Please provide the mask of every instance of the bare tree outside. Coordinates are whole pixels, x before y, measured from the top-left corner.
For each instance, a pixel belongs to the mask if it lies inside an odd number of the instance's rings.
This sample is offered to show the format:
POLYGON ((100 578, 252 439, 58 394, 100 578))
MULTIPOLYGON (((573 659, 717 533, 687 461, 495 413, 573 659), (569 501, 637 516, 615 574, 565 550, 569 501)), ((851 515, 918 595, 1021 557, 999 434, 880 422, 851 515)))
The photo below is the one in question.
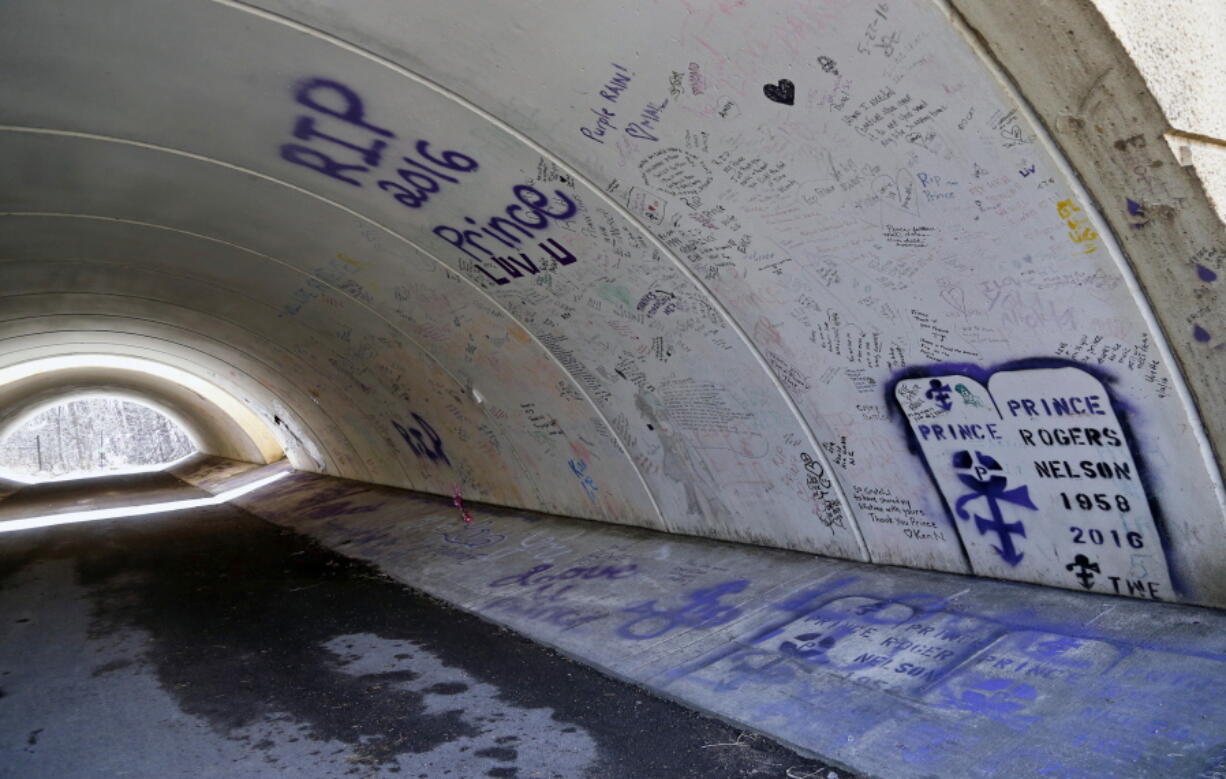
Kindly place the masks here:
POLYGON ((116 398, 97 397, 70 401, 47 409, 29 420, 0 443, 0 468, 27 478, 42 479, 97 473, 172 462, 195 451, 195 446, 179 426, 158 412, 139 404, 116 398))

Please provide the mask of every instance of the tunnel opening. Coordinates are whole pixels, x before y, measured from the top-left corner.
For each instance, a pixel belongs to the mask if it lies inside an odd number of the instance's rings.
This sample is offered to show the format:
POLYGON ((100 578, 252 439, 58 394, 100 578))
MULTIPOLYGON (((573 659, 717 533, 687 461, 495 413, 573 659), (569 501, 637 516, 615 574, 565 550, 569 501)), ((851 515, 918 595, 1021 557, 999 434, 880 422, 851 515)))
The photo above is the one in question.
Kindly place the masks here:
POLYGON ((9 432, 0 442, 0 472, 8 478, 30 482, 83 478, 161 469, 200 450, 192 435, 174 420, 150 406, 124 397, 97 395, 76 398, 49 406, 37 411, 9 432))
POLYGON ((143 410, 140 417, 163 437, 176 428, 179 435, 159 439, 146 430, 144 451, 133 450, 120 458, 117 451, 107 457, 108 465, 98 470, 110 473, 109 465, 119 458, 126 462, 118 467, 154 467, 156 463, 170 463, 194 452, 263 465, 287 457, 279 436, 261 405, 218 383, 215 377, 200 374, 200 367, 188 364, 181 368, 162 362, 123 355, 70 353, 22 361, 0 368, 0 447, 12 438, 21 451, 0 457, 0 471, 22 482, 32 479, 31 473, 46 471, 38 480, 91 470, 91 457, 97 458, 112 431, 100 427, 102 418, 111 417, 116 425, 133 433, 138 411, 119 412, 120 406, 90 410, 65 404, 93 399, 129 403, 143 410), (89 423, 89 439, 67 443, 73 449, 58 468, 57 454, 46 447, 57 445, 62 431, 75 424, 74 418, 89 423), (47 427, 32 432, 33 440, 20 437, 18 432, 42 413, 51 413, 47 427), (58 417, 51 409, 63 406, 65 415, 58 417), (7 458, 16 458, 13 466, 6 466, 7 458))

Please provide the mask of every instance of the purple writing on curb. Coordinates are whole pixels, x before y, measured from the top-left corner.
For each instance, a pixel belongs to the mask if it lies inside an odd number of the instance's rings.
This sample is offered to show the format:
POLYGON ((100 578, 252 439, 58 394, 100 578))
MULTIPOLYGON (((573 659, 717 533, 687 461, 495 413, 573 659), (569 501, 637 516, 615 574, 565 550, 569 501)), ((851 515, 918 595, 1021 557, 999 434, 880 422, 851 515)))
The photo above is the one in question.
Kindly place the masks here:
POLYGON ((500 578, 489 583, 488 587, 500 587, 515 584, 526 587, 573 579, 589 580, 602 578, 612 580, 627 578, 637 573, 637 564, 631 564, 624 566, 596 566, 571 568, 556 574, 540 575, 554 567, 552 564, 543 564, 534 567, 525 572, 500 578))

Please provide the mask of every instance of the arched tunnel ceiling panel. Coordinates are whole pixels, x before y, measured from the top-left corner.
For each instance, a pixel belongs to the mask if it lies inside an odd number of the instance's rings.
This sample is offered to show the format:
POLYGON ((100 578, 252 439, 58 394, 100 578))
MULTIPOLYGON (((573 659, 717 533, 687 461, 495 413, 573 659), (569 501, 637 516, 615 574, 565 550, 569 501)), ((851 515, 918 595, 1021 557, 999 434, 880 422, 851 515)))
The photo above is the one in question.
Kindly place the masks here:
MULTIPOLYGON (((642 455, 638 464, 671 530, 774 543, 854 557, 862 556, 854 528, 844 521, 836 489, 823 474, 825 499, 815 504, 800 456, 821 458, 817 448, 794 433, 803 428, 760 359, 703 292, 612 209, 594 205, 586 210, 600 218, 608 244, 577 232, 578 224, 556 227, 571 243, 543 243, 546 252, 585 245, 594 261, 583 265, 562 255, 554 275, 521 277, 517 286, 495 283, 460 257, 438 255, 469 282, 451 287, 450 295, 494 299, 540 339, 614 428, 623 427, 622 444, 642 455), (661 295, 661 315, 638 313, 635 302, 656 290, 676 290, 661 295), (787 464, 779 490, 764 473, 766 455, 787 464), (589 345, 612 359, 589 369, 581 353, 589 345), (686 355, 686 369, 668 367, 674 348, 686 355), (580 283, 566 279, 577 268, 591 276, 580 283), (638 255, 617 244, 621 235, 635 243, 638 255), (655 422, 671 406, 675 419, 655 422), (618 281, 626 273, 635 282, 630 289, 618 281), (707 453, 697 458, 687 450, 692 446, 707 453), (779 451, 771 452, 766 441, 777 440, 779 451)), ((43 132, 11 132, 10 152, 13 196, 0 206, 5 212, 86 214, 146 222, 216 237, 277 257, 311 258, 309 268, 343 273, 364 289, 354 267, 336 258, 341 254, 357 261, 394 251, 378 284, 393 291, 409 279, 416 285, 453 278, 433 259, 405 241, 379 235, 378 228, 321 199, 275 182, 196 157, 135 144, 43 132), (190 204, 178 197, 184 180, 194 182, 190 204)), ((619 490, 621 468, 601 475, 593 463, 574 466, 563 456, 549 477, 565 492, 619 490)), ((470 208, 472 214, 507 207, 522 179, 503 173, 504 183, 470 191, 490 201, 470 208)), ((510 171, 529 176, 544 163, 539 154, 517 143, 529 159, 510 171)), ((438 242, 427 226, 397 225, 420 241, 438 242)), ((957 545, 950 540, 943 551, 945 565, 961 568, 957 545)), ((381 225, 412 211, 389 199, 393 210, 375 219, 381 225)), ((471 121, 474 114, 443 100, 456 122, 471 121)), ((570 190, 546 211, 583 201, 579 194, 570 190)), ((292 289, 284 291, 284 312, 299 317, 292 289)), ((619 521, 634 521, 643 514, 613 513, 619 521)), ((435 92, 422 88, 425 99, 441 100, 435 92)), ((521 205, 510 205, 516 215, 531 213, 521 205)), ((368 366, 346 365, 349 376, 368 366)), ((536 416, 520 404, 519 416, 536 416)), ((500 401, 497 381, 490 398, 500 401)), ((339 351, 353 358, 352 345, 339 351)), ((430 324, 447 327, 448 318, 430 324)))
MULTIPOLYGON (((275 396, 318 381, 322 404, 362 462, 337 465, 343 474, 445 491, 452 480, 490 500, 855 557, 1077 587, 1077 533, 1118 526, 1121 542, 1094 549, 1104 578, 1141 581, 1151 594, 1223 601, 1226 584, 1212 550, 1226 540, 1194 414, 1180 402, 1162 344, 1109 236, 1026 116, 934 3, 918 0, 872 4, 843 2, 644 7, 556 2, 494 13, 483 3, 265 3, 271 15, 234 2, 122 2, 100 9, 69 2, 10 3, 0 48, 3 155, 4 268, 17 282, 5 310, 33 317, 53 302, 83 328, 119 316, 133 336, 166 337, 219 355, 227 343, 263 366, 254 373, 275 396), (408 410, 430 419, 456 457, 448 471, 415 470, 389 423, 408 410), (533 425, 551 417, 592 450, 589 459, 533 425), (470 398, 471 386, 490 400, 486 412, 470 398), (100 295, 70 295, 85 279, 100 295)), ((23 332, 19 314, 6 312, 4 331, 23 332)))
MULTIPOLYGON (((313 276, 264 256, 185 233, 111 220, 52 217, 7 217, 55 220, 55 230, 4 229, 0 218, 0 256, 19 256, 44 264, 54 261, 66 272, 126 265, 125 258, 133 253, 152 258, 133 269, 151 275, 140 282, 151 294, 166 295, 166 280, 185 277, 217 288, 196 297, 260 300, 279 318, 291 316, 296 325, 313 329, 337 350, 328 359, 361 377, 362 387, 385 386, 402 396, 390 418, 412 428, 409 391, 422 372, 412 367, 428 357, 416 344, 428 344, 457 368, 449 387, 474 387, 484 395, 495 393, 500 406, 487 402, 475 467, 484 470, 500 460, 502 447, 509 447, 511 470, 527 468, 533 483, 574 457, 598 464, 615 480, 598 500, 589 497, 578 482, 568 478, 556 491, 572 498, 564 504, 537 493, 536 500, 554 505, 552 510, 584 515, 601 506, 595 517, 618 516, 655 525, 655 513, 634 470, 600 420, 593 417, 556 364, 531 344, 528 334, 494 308, 471 295, 468 287, 435 265, 437 283, 400 284, 391 290, 374 283, 361 287, 371 263, 398 261, 392 256, 365 254, 362 262, 341 254, 312 267, 310 254, 290 254, 314 272, 313 276), (371 342, 365 303, 389 313, 387 331, 371 342), (351 352, 375 351, 381 358, 373 365, 351 365, 351 352), (564 396, 546 414, 539 398, 543 387, 564 396), (632 497, 630 505, 621 504, 618 493, 632 497), (535 459, 545 452, 552 454, 546 463, 535 459), (93 261, 57 259, 89 256, 93 261), (494 344, 498 347, 478 349, 476 344, 494 344), (19 244, 5 238, 23 236, 19 244)), ((386 277, 396 276, 395 266, 375 269, 386 277)), ((444 490, 449 484, 437 481, 431 487, 444 490)), ((398 436, 389 421, 385 425, 394 438, 398 436)))
MULTIPOLYGON (((559 419, 546 414, 539 400, 543 384, 553 394, 569 388, 565 375, 538 349, 531 346, 527 334, 493 307, 463 306, 463 298, 480 305, 468 287, 435 266, 438 284, 400 285, 389 291, 372 284, 370 294, 358 286, 356 299, 318 277, 322 276, 352 291, 363 276, 336 278, 336 267, 357 272, 370 262, 337 257, 315 268, 316 277, 264 256, 191 234, 110 219, 37 216, 0 217, 0 257, 24 257, 25 261, 1 260, 13 281, 6 293, 16 295, 42 290, 89 289, 133 299, 197 301, 192 307, 224 320, 252 327, 262 320, 262 337, 315 338, 314 342, 289 347, 304 360, 320 358, 356 382, 341 393, 374 402, 375 392, 390 391, 386 416, 366 420, 363 429, 380 430, 400 442, 392 451, 411 452, 393 423, 415 430, 413 385, 433 372, 433 383, 447 388, 449 401, 437 416, 419 407, 420 417, 446 420, 474 404, 462 389, 471 386, 511 403, 508 407, 486 406, 486 420, 470 418, 458 423, 444 454, 427 472, 437 475, 416 485, 438 491, 450 490, 449 463, 456 469, 506 473, 523 486, 547 481, 573 458, 597 464, 614 480, 601 495, 590 495, 572 475, 551 488, 553 493, 568 496, 564 503, 538 491, 530 500, 558 512, 656 525, 655 512, 630 461, 622 454, 608 431, 571 390, 549 410, 567 414, 559 419), (461 369, 454 380, 441 375, 416 343, 429 343, 461 369), (388 323, 366 321, 375 314, 363 301, 393 312, 404 329, 397 331, 388 323), (462 430, 472 426, 484 436, 468 445, 462 430), (48 223, 43 229, 14 226, 25 221, 48 223), (472 344, 498 343, 499 348, 477 350, 472 344), (151 258, 133 266, 131 255, 151 258), (305 303, 297 295, 305 289, 310 295, 305 303), (283 327, 291 313, 294 328, 283 327)), ((463 478, 474 498, 505 499, 506 488, 481 487, 488 479, 480 475, 463 478)), ((327 365, 314 365, 305 375, 327 376, 327 365)), ((305 384, 313 396, 321 396, 318 381, 305 384)), ((383 474, 382 480, 403 484, 400 474, 383 474)), ((302 246, 289 256, 310 261, 302 246)))
MULTIPOLYGON (((5 310, 9 317, 0 322, 0 338, 21 331, 63 330, 128 332, 164 338, 181 350, 186 346, 207 354, 229 347, 246 372, 259 376, 277 398, 296 400, 296 408, 313 402, 344 430, 344 439, 357 449, 365 479, 440 491, 449 490, 453 477, 435 475, 445 466, 458 471, 471 465, 466 446, 442 449, 431 438, 433 427, 414 439, 423 456, 416 456, 391 423, 389 404, 403 404, 403 400, 389 395, 384 385, 374 385, 327 366, 327 349, 304 328, 281 329, 282 343, 260 330, 260 314, 245 310, 236 316, 248 326, 241 328, 210 314, 141 297, 103 294, 105 285, 91 279, 95 294, 61 294, 57 305, 63 312, 51 324, 35 313, 49 308, 48 296, 28 294, 6 299, 5 310), (307 383, 305 399, 299 378, 316 377, 307 383)), ((426 391, 437 387, 439 395, 420 392, 415 398, 424 414, 439 419, 438 435, 462 436, 464 431, 478 429, 474 404, 457 391, 447 391, 441 376, 424 383, 426 391)), ((475 498, 507 494, 516 488, 515 462, 502 462, 503 467, 467 478, 475 498)), ((208 292, 193 285, 179 297, 194 300, 208 292)), ((425 426, 410 416, 403 425, 408 432, 425 426)), ((168 283, 161 289, 173 293, 176 285, 168 283)), ((485 453, 483 462, 499 461, 485 453)), ((275 410, 266 414, 275 425, 275 410)), ((419 372, 426 373, 429 366, 418 366, 419 372)), ((343 467, 348 472, 355 463, 343 467)), ((231 299, 231 310, 238 308, 231 299)))

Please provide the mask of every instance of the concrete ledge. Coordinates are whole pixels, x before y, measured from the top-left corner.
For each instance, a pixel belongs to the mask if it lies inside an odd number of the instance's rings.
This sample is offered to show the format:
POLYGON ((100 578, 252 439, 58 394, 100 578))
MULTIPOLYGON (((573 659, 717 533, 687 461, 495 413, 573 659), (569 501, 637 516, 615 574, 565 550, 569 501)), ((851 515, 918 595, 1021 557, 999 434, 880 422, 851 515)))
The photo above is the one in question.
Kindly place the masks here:
MULTIPOLYGON (((1226 614, 1207 609, 1068 592, 1020 584, 863 564, 470 504, 474 522, 466 525, 448 499, 305 473, 297 473, 235 502, 258 516, 312 536, 333 549, 367 561, 412 586, 619 677, 857 771, 888 777, 972 776, 1155 777, 1226 777, 1226 614)), ((203 462, 179 475, 216 493, 226 488, 225 468, 203 462)), ((235 469, 235 478, 252 478, 257 471, 235 469)))

